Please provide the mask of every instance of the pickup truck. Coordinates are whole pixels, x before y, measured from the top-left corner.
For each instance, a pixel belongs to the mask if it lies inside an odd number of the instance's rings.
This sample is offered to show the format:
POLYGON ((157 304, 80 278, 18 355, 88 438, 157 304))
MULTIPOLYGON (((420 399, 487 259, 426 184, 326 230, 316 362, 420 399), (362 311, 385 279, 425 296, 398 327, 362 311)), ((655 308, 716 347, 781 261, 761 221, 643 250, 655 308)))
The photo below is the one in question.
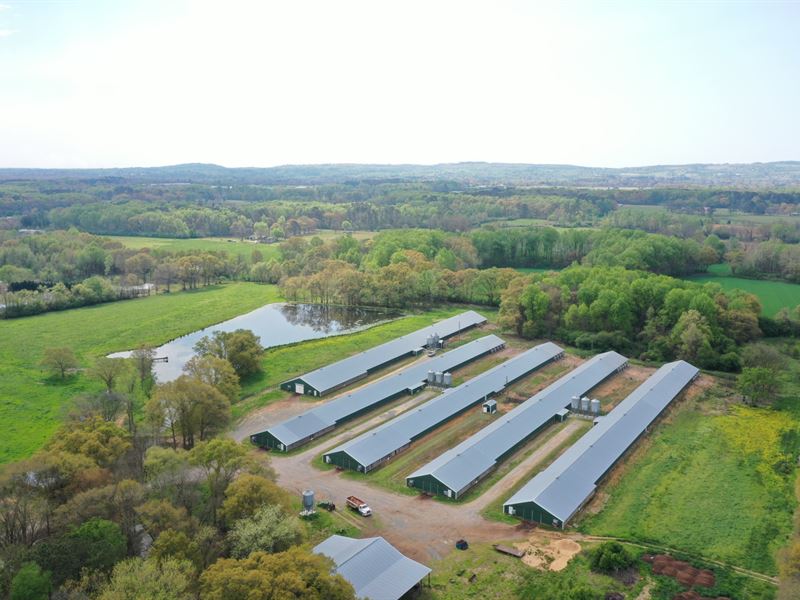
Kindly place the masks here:
POLYGON ((362 500, 357 497, 353 496, 349 496, 346 500, 347 506, 356 511, 362 516, 366 517, 371 516, 372 512, 370 507, 362 500))

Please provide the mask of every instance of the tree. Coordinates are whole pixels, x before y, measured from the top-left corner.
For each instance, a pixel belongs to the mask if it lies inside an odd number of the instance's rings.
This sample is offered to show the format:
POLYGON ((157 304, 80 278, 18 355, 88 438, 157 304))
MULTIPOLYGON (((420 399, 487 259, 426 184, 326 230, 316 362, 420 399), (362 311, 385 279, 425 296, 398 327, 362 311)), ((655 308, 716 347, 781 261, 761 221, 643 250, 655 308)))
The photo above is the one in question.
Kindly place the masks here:
POLYGON ((193 568, 190 562, 167 558, 157 561, 134 558, 119 563, 115 566, 110 581, 103 588, 96 600, 186 600, 194 596, 191 593, 193 568))
POLYGON ((197 501, 198 493, 196 479, 193 475, 188 451, 153 446, 147 450, 144 462, 144 470, 145 480, 153 494, 159 497, 168 499, 174 504, 182 507, 191 512, 197 501))
POLYGON ((74 401, 74 407, 70 415, 77 420, 84 420, 90 417, 98 416, 107 421, 115 421, 123 405, 127 400, 125 395, 115 392, 109 392, 105 391, 98 393, 88 393, 77 396, 74 401))
POLYGON ((776 396, 781 390, 781 383, 772 369, 761 367, 745 367, 737 378, 736 386, 738 391, 746 402, 752 405, 756 405, 776 396))
POLYGON ((44 350, 44 356, 40 364, 56 374, 59 374, 63 380, 66 376, 66 372, 78 367, 78 361, 72 349, 65 347, 60 347, 56 348, 48 348, 44 350))
POLYGON ((240 391, 239 378, 230 362, 225 359, 210 355, 193 356, 184 366, 184 372, 191 377, 215 388, 221 393, 232 403, 238 400, 240 391))
POLYGON ((150 556, 158 560, 169 558, 189 561, 199 573, 220 556, 224 548, 217 529, 209 526, 200 526, 189 535, 182 531, 167 529, 154 542, 150 550, 150 556))
POLYGON ((191 533, 198 525, 195 519, 191 517, 185 507, 177 507, 167 500, 163 499, 152 499, 137 507, 136 512, 146 530, 153 538, 157 538, 163 531, 170 530, 191 533))
POLYGON ((49 452, 63 452, 83 456, 92 460, 97 466, 107 468, 114 464, 131 447, 130 436, 128 432, 113 423, 105 421, 98 416, 79 423, 69 423, 58 429, 53 437, 46 447, 49 452))
POLYGON ((199 444, 190 452, 190 462, 201 469, 205 476, 209 492, 209 505, 211 523, 217 524, 217 513, 224 499, 225 492, 239 471, 249 464, 246 448, 230 439, 217 438, 199 444))
POLYGON ((678 357, 690 362, 698 362, 702 365, 707 363, 713 352, 710 341, 711 331, 707 321, 698 311, 693 309, 682 313, 672 331, 672 336, 676 349, 678 357))
POLYGON ((287 551, 275 554, 256 552, 244 559, 221 559, 206 570, 201 577, 201 594, 204 600, 350 600, 356 598, 352 587, 342 576, 332 574, 332 561, 326 557, 314 554, 299 548, 293 548, 287 551))
POLYGON ((177 447, 177 436, 180 435, 182 448, 189 449, 193 447, 197 438, 202 441, 224 428, 230 419, 230 404, 227 398, 215 388, 197 379, 182 375, 173 381, 157 386, 152 397, 144 407, 149 421, 158 426, 166 426, 171 432, 173 447, 177 447))
POLYGON ((262 476, 246 473, 236 478, 227 488, 221 510, 221 518, 231 527, 237 520, 250 517, 260 508, 267 505, 279 506, 287 511, 292 507, 287 493, 272 481, 262 476))
POLYGON ((194 350, 201 355, 212 355, 229 361, 240 379, 261 371, 260 359, 264 351, 259 339, 252 331, 241 329, 231 332, 215 331, 211 337, 205 336, 195 345, 194 350))
POLYGON ((608 541, 601 544, 591 553, 590 564, 592 570, 609 573, 617 572, 633 564, 635 560, 633 556, 627 551, 623 545, 615 541, 608 541))
POLYGON ((51 578, 49 573, 44 571, 35 563, 26 563, 17 573, 14 577, 11 583, 10 596, 10 600, 49 600, 52 589, 51 578))
POLYGON ((152 347, 145 345, 141 345, 131 353, 131 357, 141 384, 142 388, 145 389, 146 383, 152 380, 153 375, 152 371, 155 355, 155 351, 152 347))
POLYGON ((84 523, 68 535, 79 548, 82 555, 81 566, 91 569, 105 570, 109 569, 120 560, 124 559, 126 552, 126 540, 117 524, 104 519, 94 518, 84 523))
POLYGON ((786 356, 773 346, 762 343, 755 343, 747 346, 742 350, 742 364, 746 367, 761 367, 769 369, 776 373, 786 366, 786 356))
POLYGON ((104 383, 106 387, 106 391, 109 393, 113 392, 116 382, 124 374, 128 367, 126 360, 121 358, 115 358, 101 357, 95 361, 95 363, 90 370, 90 374, 104 383))
POLYGON ((251 517, 237 520, 228 536, 232 556, 236 558, 243 558, 255 551, 272 552, 280 552, 300 543, 303 538, 303 531, 301 523, 296 517, 290 516, 281 508, 277 506, 262 506, 251 517))

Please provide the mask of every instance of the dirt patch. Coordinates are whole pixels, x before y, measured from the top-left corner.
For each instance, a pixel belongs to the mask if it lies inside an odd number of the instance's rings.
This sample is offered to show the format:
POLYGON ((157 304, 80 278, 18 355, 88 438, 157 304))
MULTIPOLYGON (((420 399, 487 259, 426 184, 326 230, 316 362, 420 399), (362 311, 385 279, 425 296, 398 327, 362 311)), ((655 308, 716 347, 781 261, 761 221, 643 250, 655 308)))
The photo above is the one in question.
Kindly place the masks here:
POLYGON ((534 568, 553 571, 561 571, 566 567, 571 559, 581 551, 581 546, 573 540, 565 538, 555 539, 546 539, 531 537, 528 541, 514 544, 516 548, 524 552, 522 559, 524 563, 534 568))
POLYGON ((642 560, 651 564, 653 573, 656 574, 674 578, 682 585, 688 588, 697 587, 703 587, 710 588, 715 586, 715 576, 712 571, 705 569, 699 569, 684 561, 678 560, 669 555, 663 554, 657 555, 643 555, 642 560))
POLYGON ((651 375, 656 369, 635 365, 630 365, 621 373, 604 382, 592 389, 588 395, 591 397, 597 397, 602 402, 602 410, 605 414, 611 410, 651 375))

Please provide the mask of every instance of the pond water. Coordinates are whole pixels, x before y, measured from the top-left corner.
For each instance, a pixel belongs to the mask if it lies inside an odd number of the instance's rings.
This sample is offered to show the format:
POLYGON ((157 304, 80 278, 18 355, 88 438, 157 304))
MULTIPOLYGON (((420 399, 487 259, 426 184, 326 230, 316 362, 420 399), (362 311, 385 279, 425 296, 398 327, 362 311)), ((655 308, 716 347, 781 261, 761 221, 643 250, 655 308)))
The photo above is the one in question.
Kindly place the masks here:
MULTIPOLYGON (((398 317, 398 313, 384 310, 307 304, 293 304, 278 303, 266 305, 250 312, 194 332, 173 340, 155 349, 155 357, 160 358, 166 357, 168 361, 154 363, 154 372, 159 382, 171 381, 180 376, 184 365, 194 354, 193 347, 201 338, 216 331, 230 332, 239 329, 250 329, 260 338, 261 345, 267 348, 357 331, 378 323, 398 317)), ((113 358, 126 358, 130 356, 131 350, 109 354, 113 358)))

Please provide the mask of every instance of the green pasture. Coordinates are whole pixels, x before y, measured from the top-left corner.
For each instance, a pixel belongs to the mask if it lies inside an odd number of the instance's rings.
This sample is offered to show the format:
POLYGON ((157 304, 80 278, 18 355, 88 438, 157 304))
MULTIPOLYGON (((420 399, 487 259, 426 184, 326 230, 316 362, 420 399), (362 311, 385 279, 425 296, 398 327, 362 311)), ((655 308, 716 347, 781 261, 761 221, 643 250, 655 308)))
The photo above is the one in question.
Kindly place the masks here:
POLYGON ((755 295, 761 300, 764 315, 773 316, 783 307, 793 308, 800 305, 800 285, 785 282, 749 279, 734 276, 730 274, 730 266, 726 264, 709 266, 708 273, 687 278, 691 281, 701 283, 711 282, 720 284, 724 290, 740 289, 755 295))
POLYGON ((82 373, 70 376, 64 381, 51 377, 39 367, 45 348, 66 346, 73 349, 84 367, 89 366, 94 358, 111 352, 133 348, 144 343, 158 345, 177 337, 281 299, 275 286, 246 283, 233 283, 228 285, 207 287, 193 291, 161 295, 27 317, 0 321, 0 420, 3 424, 3 434, 0 438, 0 464, 27 456, 42 446, 59 424, 64 410, 77 393, 98 388, 99 384, 82 373))
POLYGON ((226 252, 233 255, 240 255, 249 260, 254 250, 259 250, 265 259, 278 258, 278 248, 276 244, 263 244, 239 240, 232 238, 167 238, 124 236, 106 236, 115 241, 119 241, 127 247, 134 249, 148 248, 154 250, 162 250, 172 252, 195 251, 218 252, 226 252))

